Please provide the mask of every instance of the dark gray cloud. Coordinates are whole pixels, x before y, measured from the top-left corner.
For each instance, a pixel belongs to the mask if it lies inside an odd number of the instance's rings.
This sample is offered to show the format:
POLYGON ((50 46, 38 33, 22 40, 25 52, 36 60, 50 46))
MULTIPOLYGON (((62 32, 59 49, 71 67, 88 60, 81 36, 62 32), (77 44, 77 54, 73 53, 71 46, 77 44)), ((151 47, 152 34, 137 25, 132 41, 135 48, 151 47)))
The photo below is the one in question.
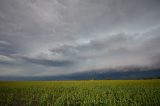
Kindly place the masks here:
POLYGON ((139 0, 137 1, 129 0, 60 0, 2 0, 0 2, 0 65, 0 75, 17 75, 48 75, 65 74, 79 71, 103 69, 114 67, 114 68, 132 66, 156 66, 153 64, 159 64, 160 46, 160 11, 160 0, 139 0))
POLYGON ((0 55, 9 55, 16 54, 19 50, 17 47, 5 41, 0 41, 0 55))
POLYGON ((46 66, 50 66, 61 67, 66 67, 74 64, 72 63, 74 62, 67 60, 54 60, 40 59, 29 58, 25 57, 22 57, 20 58, 30 63, 38 64, 46 66))

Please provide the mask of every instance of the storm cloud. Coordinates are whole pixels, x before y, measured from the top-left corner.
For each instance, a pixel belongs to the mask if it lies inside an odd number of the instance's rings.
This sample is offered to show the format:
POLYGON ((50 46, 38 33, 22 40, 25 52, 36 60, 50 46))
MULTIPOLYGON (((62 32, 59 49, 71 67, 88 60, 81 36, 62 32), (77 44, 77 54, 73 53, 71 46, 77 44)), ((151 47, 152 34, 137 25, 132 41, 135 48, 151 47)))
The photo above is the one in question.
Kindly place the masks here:
POLYGON ((0 3, 0 76, 15 75, 23 76, 28 75, 28 76, 47 75, 57 75, 78 72, 84 72, 88 70, 100 70, 114 68, 135 66, 142 67, 158 67, 160 60, 160 1, 158 0, 82 0, 13 0, 1 0, 0 3))
POLYGON ((30 63, 38 64, 48 66, 53 66, 57 67, 55 66, 60 67, 72 65, 72 62, 67 60, 68 61, 62 60, 64 61, 49 60, 45 59, 36 59, 24 57, 22 57, 22 59, 30 63))

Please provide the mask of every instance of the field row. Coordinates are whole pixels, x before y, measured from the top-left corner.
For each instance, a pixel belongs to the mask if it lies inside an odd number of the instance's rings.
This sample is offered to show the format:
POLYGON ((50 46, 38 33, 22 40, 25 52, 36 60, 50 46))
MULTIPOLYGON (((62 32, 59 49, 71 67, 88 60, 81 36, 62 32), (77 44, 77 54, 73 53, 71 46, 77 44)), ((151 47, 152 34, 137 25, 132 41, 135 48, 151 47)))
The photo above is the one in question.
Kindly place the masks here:
POLYGON ((120 80, 96 81, 92 80, 94 81, 62 81, 30 82, 0 82, 0 106, 33 106, 159 106, 160 104, 160 80, 120 80))

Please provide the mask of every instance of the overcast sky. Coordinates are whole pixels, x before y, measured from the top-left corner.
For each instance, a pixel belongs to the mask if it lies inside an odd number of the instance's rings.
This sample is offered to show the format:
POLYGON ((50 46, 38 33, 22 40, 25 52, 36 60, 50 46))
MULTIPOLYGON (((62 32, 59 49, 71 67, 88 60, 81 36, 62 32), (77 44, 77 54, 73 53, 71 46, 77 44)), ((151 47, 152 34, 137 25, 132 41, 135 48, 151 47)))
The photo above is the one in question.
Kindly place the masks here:
POLYGON ((54 75, 67 74, 77 72, 82 72, 92 70, 136 66, 140 67, 149 66, 155 67, 156 65, 160 65, 160 0, 0 0, 0 76, 33 76, 54 75))

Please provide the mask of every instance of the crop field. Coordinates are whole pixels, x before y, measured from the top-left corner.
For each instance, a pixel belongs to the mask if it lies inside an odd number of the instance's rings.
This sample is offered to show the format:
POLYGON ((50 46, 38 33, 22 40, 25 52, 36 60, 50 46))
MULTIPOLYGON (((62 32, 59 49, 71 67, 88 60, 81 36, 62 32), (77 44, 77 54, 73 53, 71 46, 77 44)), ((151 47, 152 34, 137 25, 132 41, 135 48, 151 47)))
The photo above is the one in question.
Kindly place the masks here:
POLYGON ((18 82, 0 82, 0 106, 160 106, 160 80, 92 80, 84 81, 86 80, 82 81, 34 81, 26 82, 28 81, 18 82))

